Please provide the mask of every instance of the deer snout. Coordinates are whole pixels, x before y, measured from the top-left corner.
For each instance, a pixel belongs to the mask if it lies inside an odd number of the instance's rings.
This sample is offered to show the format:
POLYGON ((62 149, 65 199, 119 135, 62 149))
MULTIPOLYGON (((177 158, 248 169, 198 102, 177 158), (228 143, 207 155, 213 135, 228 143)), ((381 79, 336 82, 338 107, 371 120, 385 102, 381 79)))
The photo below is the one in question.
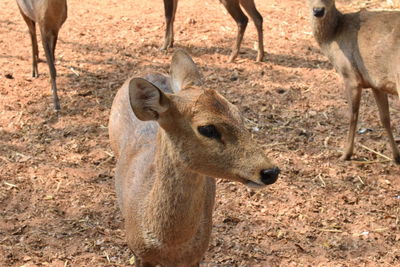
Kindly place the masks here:
POLYGON ((323 17, 325 13, 325 8, 323 7, 319 7, 321 8, 313 8, 313 14, 315 17, 319 18, 323 17))
POLYGON ((275 183, 277 179, 280 172, 280 169, 277 167, 273 167, 275 168, 268 169, 264 169, 260 171, 260 179, 265 185, 269 185, 275 183))

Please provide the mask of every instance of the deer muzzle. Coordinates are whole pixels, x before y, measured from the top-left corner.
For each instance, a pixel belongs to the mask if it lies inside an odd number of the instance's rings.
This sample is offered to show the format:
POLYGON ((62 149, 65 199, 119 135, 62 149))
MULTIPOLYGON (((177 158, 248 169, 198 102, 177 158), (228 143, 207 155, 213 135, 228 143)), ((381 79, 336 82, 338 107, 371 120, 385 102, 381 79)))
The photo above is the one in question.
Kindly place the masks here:
POLYGON ((322 18, 325 14, 325 8, 323 7, 319 7, 321 8, 313 8, 313 15, 318 18, 322 18))

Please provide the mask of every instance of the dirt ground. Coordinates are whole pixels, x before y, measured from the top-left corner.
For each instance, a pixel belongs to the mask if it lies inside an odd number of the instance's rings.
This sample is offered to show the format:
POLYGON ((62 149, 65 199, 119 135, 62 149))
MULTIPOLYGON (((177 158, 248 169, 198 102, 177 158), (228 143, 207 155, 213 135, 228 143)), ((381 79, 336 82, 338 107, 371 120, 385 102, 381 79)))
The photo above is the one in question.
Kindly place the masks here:
MULTIPOLYGON (((387 137, 379 122, 373 96, 369 90, 364 90, 359 129, 372 129, 357 135, 354 161, 342 162, 339 158, 348 128, 347 105, 340 80, 330 64, 321 53, 312 37, 305 0, 273 0, 255 1, 264 18, 266 58, 262 63, 255 63, 256 52, 254 48, 257 39, 254 25, 250 23, 245 36, 240 56, 235 63, 227 63, 237 26, 217 0, 180 1, 175 25, 176 47, 187 49, 201 69, 208 87, 217 90, 238 106, 250 121, 249 126, 257 140, 283 170, 277 183, 263 190, 252 191, 240 184, 219 180, 218 185, 212 240, 201 266, 400 266, 400 168, 367 148, 391 157, 387 137)), ((114 96, 120 85, 131 75, 139 75, 146 71, 168 72, 171 52, 165 53, 158 51, 164 35, 163 1, 115 0, 89 1, 68 0, 69 17, 61 30, 56 51, 59 93, 63 110, 58 115, 53 112, 48 70, 46 63, 39 63, 40 78, 31 78, 31 46, 27 28, 13 0, 1 0, 0 7, 0 266, 130 266, 132 254, 126 245, 122 219, 116 203, 113 181, 115 161, 108 143, 107 124, 110 107, 114 96)), ((337 2, 340 10, 351 11, 361 8, 387 8, 386 2, 377 0, 361 1, 337 2)), ((400 136, 400 100, 391 96, 391 112, 396 138, 400 136)), ((40 44, 40 58, 45 58, 40 44)))

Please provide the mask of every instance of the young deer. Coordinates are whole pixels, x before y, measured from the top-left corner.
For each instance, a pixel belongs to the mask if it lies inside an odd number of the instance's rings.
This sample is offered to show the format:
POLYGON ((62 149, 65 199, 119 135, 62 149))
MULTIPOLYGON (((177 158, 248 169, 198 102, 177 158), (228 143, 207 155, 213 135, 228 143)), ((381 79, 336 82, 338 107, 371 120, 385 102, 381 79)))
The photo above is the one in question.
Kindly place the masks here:
POLYGON ((241 182, 247 186, 260 188, 275 182, 280 171, 267 157, 263 149, 252 140, 250 134, 244 127, 243 120, 237 108, 214 90, 203 89, 199 71, 190 57, 181 49, 173 54, 170 77, 159 74, 150 74, 143 78, 135 78, 128 80, 117 93, 112 106, 109 124, 109 133, 111 146, 118 160, 115 175, 115 184, 119 205, 124 218, 128 244, 134 253, 137 266, 198 266, 208 246, 212 225, 212 216, 215 194, 215 177, 241 182))
POLYGON ((348 14, 342 14, 336 8, 334 0, 309 0, 310 7, 312 12, 312 24, 314 36, 324 54, 328 57, 343 80, 348 99, 351 114, 349 132, 346 147, 342 159, 348 160, 352 157, 362 88, 372 88, 379 111, 380 119, 388 135, 393 154, 393 158, 396 163, 400 163, 400 154, 393 136, 391 127, 388 100, 387 94, 400 94, 400 12, 370 12, 364 11, 348 14))
MULTIPOLYGON (((263 22, 263 18, 257 10, 255 5, 254 0, 219 0, 225 7, 228 12, 236 22, 238 27, 238 31, 236 41, 232 49, 232 52, 229 59, 229 62, 233 62, 238 55, 243 37, 248 23, 248 19, 240 7, 240 4, 252 19, 256 27, 258 35, 258 50, 257 61, 262 61, 264 56, 263 35, 263 31, 262 27, 263 22)), ((163 45, 161 49, 165 50, 173 46, 174 39, 173 36, 173 25, 178 2, 178 0, 164 0, 165 15, 166 21, 166 27, 165 40, 163 45)))
POLYGON ((43 47, 45 52, 46 59, 49 67, 52 87, 53 101, 55 109, 60 111, 60 105, 57 93, 56 78, 56 70, 54 64, 55 59, 54 54, 59 30, 67 17, 67 4, 66 0, 16 0, 21 14, 28 26, 32 45, 32 77, 38 77, 38 68, 37 63, 39 59, 38 52, 38 48, 36 36, 36 23, 38 23, 41 35, 43 47))

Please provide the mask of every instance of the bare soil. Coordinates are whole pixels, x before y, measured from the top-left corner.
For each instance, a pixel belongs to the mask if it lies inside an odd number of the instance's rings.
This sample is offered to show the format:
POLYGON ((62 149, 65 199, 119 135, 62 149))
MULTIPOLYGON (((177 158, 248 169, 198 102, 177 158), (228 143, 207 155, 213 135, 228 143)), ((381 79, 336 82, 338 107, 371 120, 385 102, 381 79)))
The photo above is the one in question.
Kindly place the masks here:
MULTIPOLYGON (((271 0, 257 1, 257 5, 264 18, 266 57, 263 63, 255 63, 256 32, 253 23, 249 24, 238 61, 227 63, 237 26, 217 0, 193 1, 180 1, 175 25, 176 47, 187 49, 203 72, 207 87, 216 89, 239 107, 249 121, 249 127, 258 141, 283 170, 277 183, 263 190, 252 191, 240 184, 219 180, 214 220, 213 237, 202 266, 400 266, 400 168, 367 148, 391 157, 386 135, 379 122, 377 109, 370 91, 364 90, 359 128, 371 129, 357 136, 354 161, 344 162, 338 159, 347 133, 348 122, 347 105, 340 80, 330 64, 320 51, 312 37, 305 0, 271 0)), ((39 63, 40 78, 31 78, 31 46, 27 28, 13 0, 1 0, 0 7, 0 266, 129 266, 132 255, 125 242, 122 219, 116 203, 113 181, 115 161, 108 143, 107 125, 110 107, 114 96, 120 85, 130 76, 140 75, 147 71, 168 72, 171 53, 159 52, 165 29, 162 1, 116 0, 88 1, 69 0, 69 17, 61 30, 56 51, 59 93, 63 110, 58 115, 53 111, 47 63, 39 63)), ((371 0, 363 1, 338 1, 340 10, 353 11, 362 8, 387 8, 386 1, 371 0)), ((400 102, 394 95, 391 99, 392 121, 397 139, 400 133, 400 102)), ((45 58, 40 44, 40 58, 45 58)))

